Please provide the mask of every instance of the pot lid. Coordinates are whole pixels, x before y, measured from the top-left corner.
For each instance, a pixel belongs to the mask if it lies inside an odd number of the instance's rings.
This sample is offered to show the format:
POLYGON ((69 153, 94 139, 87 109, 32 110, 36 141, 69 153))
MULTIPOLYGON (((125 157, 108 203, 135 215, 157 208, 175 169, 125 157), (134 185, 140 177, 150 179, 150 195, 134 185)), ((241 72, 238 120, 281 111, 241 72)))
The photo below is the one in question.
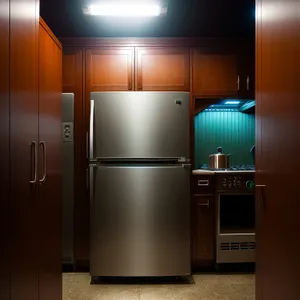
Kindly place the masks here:
POLYGON ((218 147, 217 149, 217 153, 209 155, 209 157, 214 156, 218 156, 216 155, 221 156, 221 155, 224 156, 230 156, 230 154, 223 154, 222 151, 222 147, 218 147))

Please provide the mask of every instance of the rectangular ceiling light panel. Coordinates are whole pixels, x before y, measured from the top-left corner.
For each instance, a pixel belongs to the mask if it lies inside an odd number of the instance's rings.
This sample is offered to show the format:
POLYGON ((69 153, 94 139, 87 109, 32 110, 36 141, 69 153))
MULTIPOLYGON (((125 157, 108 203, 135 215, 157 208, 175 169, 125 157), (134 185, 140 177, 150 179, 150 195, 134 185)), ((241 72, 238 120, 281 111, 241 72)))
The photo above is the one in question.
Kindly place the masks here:
POLYGON ((88 4, 83 7, 83 13, 87 15, 102 16, 130 17, 151 17, 165 15, 167 8, 162 2, 158 1, 147 1, 143 0, 137 1, 119 1, 113 0, 111 1, 107 0, 99 1, 94 3, 88 4))

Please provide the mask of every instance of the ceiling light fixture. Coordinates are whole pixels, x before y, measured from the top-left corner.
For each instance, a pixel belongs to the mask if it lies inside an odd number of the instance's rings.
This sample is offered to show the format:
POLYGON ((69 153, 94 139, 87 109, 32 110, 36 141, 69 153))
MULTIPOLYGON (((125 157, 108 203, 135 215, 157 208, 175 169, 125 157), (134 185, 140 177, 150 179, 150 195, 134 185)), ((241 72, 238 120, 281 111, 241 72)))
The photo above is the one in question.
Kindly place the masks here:
POLYGON ((87 15, 102 16, 130 17, 145 17, 158 16, 162 15, 166 13, 166 8, 159 3, 155 2, 146 3, 143 1, 135 2, 113 1, 103 1, 103 2, 92 4, 85 5, 83 8, 83 13, 87 15), (145 3, 139 3, 143 2, 145 3))

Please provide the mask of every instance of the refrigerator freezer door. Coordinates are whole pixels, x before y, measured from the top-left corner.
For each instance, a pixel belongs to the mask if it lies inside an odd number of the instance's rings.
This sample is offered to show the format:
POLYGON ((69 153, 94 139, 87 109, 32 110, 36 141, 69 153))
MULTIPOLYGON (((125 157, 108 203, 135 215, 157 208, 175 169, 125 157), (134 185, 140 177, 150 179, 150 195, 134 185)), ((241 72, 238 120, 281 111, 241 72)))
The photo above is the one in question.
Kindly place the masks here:
POLYGON ((100 93, 91 93, 90 146, 90 159, 104 158, 189 158, 189 137, 190 133, 189 110, 189 104, 190 98, 189 93, 181 92, 104 92, 100 93))
POLYGON ((91 276, 182 276, 190 274, 190 169, 181 166, 159 167, 144 166, 114 167, 90 166, 91 200, 91 243, 90 270, 91 276))

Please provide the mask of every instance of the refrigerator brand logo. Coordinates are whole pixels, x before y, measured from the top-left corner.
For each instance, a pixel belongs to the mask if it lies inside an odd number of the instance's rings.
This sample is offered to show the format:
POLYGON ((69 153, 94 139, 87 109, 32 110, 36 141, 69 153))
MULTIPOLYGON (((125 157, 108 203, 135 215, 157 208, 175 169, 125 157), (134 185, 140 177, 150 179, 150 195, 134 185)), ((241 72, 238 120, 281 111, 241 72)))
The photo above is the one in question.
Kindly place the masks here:
POLYGON ((175 104, 180 105, 182 104, 182 101, 180 100, 175 100, 175 104))

